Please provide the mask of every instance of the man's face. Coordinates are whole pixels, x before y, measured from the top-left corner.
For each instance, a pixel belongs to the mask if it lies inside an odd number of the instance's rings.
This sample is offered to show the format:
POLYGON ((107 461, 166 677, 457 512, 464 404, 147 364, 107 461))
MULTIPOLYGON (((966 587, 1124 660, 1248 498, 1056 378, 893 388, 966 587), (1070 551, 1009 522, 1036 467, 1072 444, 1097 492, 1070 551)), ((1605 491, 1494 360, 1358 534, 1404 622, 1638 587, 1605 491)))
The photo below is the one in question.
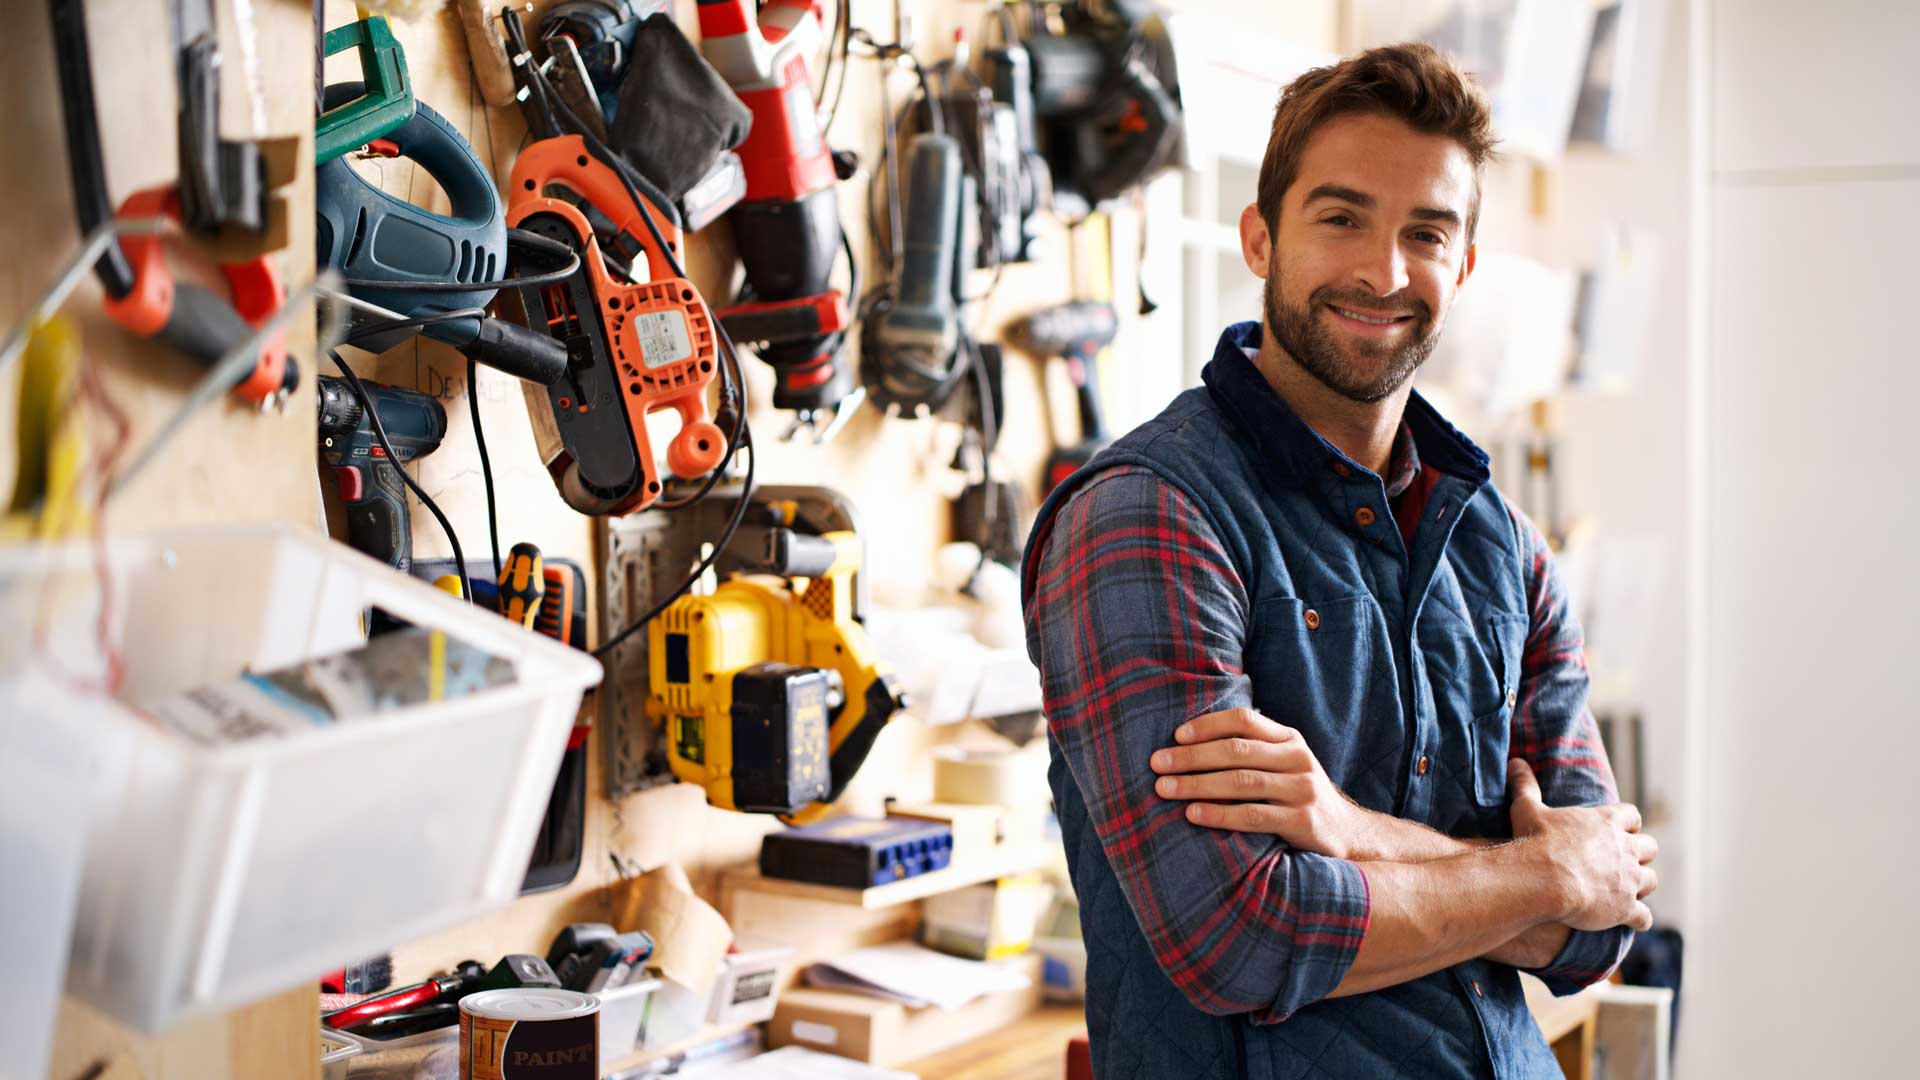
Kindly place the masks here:
POLYGON ((1368 113, 1340 116, 1322 125, 1308 141, 1298 176, 1283 195, 1276 236, 1272 237, 1252 206, 1242 218, 1243 253, 1250 269, 1266 279, 1263 316, 1275 343, 1321 383, 1349 400, 1366 403, 1382 401, 1404 385, 1433 349, 1455 294, 1471 272, 1474 252, 1467 239, 1466 222, 1477 181, 1466 151, 1448 137, 1418 133, 1398 120, 1368 113))

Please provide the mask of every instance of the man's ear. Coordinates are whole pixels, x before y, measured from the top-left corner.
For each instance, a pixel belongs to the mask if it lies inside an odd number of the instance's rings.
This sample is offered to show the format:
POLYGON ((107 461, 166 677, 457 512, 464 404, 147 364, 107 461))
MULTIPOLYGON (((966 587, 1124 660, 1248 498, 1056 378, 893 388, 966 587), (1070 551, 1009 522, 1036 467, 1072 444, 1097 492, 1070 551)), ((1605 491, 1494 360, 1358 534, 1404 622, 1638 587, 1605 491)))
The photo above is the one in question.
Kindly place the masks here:
POLYGON ((1239 220, 1239 230, 1243 260, 1248 269, 1257 277, 1266 279, 1270 265, 1272 239, 1266 223, 1260 214, 1257 205, 1249 204, 1243 211, 1239 220))
POLYGON ((1470 244, 1463 259, 1456 284, 1456 290, 1464 286, 1476 266, 1477 244, 1470 244))

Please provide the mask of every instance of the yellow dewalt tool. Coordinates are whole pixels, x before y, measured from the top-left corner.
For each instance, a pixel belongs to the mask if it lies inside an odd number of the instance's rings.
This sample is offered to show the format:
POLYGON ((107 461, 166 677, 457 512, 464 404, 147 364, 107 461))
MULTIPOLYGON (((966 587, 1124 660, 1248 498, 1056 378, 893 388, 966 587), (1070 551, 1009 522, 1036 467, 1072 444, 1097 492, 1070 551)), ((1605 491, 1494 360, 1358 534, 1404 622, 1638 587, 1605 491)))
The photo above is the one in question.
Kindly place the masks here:
POLYGON ((732 810, 777 814, 799 825, 821 818, 861 766, 883 726, 906 702, 857 617, 855 577, 862 559, 862 543, 853 531, 832 531, 811 537, 794 531, 789 525, 757 530, 773 573, 743 572, 725 581, 710 595, 681 597, 649 624, 650 714, 664 727, 668 760, 677 778, 702 786, 711 805, 732 810))
POLYGON ((545 591, 544 563, 540 549, 535 544, 520 542, 513 546, 498 578, 498 607, 501 614, 529 629, 534 626, 545 591))

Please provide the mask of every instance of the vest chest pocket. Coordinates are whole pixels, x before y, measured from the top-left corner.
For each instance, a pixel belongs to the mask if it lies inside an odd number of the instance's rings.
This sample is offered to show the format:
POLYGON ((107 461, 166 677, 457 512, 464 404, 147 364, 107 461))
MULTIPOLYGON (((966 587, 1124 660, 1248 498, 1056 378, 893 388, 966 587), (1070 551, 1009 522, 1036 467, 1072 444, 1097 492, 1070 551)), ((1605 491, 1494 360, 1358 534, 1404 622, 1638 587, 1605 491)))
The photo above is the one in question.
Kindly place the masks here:
POLYGON ((1391 680, 1394 662, 1383 616, 1371 597, 1363 595, 1323 601, 1278 597, 1257 602, 1244 660, 1257 708, 1278 722, 1299 729, 1331 778, 1358 802, 1377 808, 1378 797, 1364 786, 1368 778, 1355 776, 1356 766, 1379 756, 1366 739, 1381 736, 1398 746, 1402 731, 1395 708, 1374 708, 1375 689, 1383 678, 1391 680), (1359 791, 1348 784, 1361 783, 1359 791))
POLYGON ((1502 806, 1505 801, 1507 765, 1514 712, 1517 707, 1524 646, 1530 625, 1529 616, 1523 614, 1495 616, 1484 621, 1480 644, 1493 670, 1497 688, 1491 707, 1473 719, 1471 744, 1475 759, 1475 791, 1477 802, 1486 807, 1502 806))

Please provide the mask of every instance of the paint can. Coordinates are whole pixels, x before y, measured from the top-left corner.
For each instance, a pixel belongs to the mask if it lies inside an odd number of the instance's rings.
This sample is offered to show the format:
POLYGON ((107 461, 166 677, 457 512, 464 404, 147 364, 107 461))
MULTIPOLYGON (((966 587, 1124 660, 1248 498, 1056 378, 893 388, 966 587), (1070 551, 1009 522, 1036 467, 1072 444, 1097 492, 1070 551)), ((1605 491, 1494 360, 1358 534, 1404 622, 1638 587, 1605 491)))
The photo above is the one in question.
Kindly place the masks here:
POLYGON ((595 995, 554 988, 511 988, 481 992, 461 999, 459 1012, 461 1080, 596 1080, 599 1075, 599 1000, 595 995))

